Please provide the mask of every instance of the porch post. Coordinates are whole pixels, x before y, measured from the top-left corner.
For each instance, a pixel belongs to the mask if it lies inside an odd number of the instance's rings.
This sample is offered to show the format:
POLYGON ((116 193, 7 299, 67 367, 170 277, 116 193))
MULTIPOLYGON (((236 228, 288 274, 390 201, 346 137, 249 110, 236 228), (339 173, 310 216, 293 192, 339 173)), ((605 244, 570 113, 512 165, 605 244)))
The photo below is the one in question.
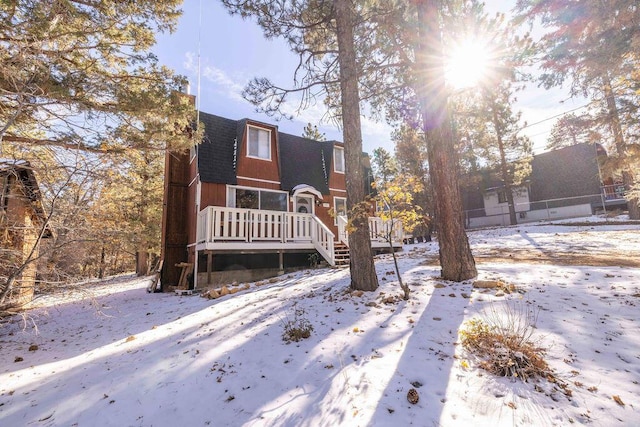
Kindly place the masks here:
POLYGON ((193 290, 198 289, 198 264, 199 252, 196 248, 194 252, 195 257, 194 261, 193 278, 193 290))
POLYGON ((211 250, 207 251, 207 284, 210 285, 211 283, 212 277, 213 257, 213 253, 211 250))
POLYGON ((280 250, 278 251, 279 259, 279 270, 278 274, 282 275, 283 273, 284 275, 283 258, 284 251, 280 250))

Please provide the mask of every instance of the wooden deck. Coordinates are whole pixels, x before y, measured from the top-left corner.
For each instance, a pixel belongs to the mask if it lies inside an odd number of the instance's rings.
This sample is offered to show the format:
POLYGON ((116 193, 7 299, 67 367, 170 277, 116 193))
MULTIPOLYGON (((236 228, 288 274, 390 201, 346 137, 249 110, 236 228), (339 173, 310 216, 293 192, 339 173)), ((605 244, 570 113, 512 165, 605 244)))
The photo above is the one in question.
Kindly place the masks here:
MULTIPOLYGON (((325 258, 330 265, 335 266, 335 244, 341 242, 348 246, 347 220, 343 217, 338 217, 338 237, 314 214, 210 206, 198 213, 196 250, 235 252, 266 252, 273 251, 316 250, 325 258)), ((387 240, 381 236, 387 236, 390 224, 383 222, 381 218, 371 217, 369 221, 372 247, 378 249, 389 247, 387 240)), ((395 247, 401 246, 402 234, 401 224, 396 224, 391 237, 395 247)))

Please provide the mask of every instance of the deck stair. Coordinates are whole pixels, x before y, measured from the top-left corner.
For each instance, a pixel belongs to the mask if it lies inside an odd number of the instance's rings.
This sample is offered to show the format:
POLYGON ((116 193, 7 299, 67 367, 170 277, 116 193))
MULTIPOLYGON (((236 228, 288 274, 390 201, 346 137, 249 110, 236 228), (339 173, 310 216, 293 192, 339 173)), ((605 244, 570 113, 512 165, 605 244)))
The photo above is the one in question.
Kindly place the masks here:
POLYGON ((348 246, 341 242, 335 242, 334 246, 335 262, 335 266, 344 266, 349 265, 350 261, 350 257, 349 250, 348 246))

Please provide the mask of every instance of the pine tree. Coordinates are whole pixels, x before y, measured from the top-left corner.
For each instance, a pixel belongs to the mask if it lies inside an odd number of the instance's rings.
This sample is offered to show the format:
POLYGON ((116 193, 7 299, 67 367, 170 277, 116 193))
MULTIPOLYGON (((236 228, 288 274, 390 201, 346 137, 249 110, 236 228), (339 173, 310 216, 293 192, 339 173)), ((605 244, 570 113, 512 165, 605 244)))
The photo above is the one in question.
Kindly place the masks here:
POLYGON ((18 0, 0 3, 0 138, 0 152, 3 140, 82 148, 99 152, 121 150, 125 147, 162 148, 166 146, 185 147, 191 143, 183 131, 189 127, 194 116, 192 107, 187 99, 172 97, 172 93, 184 84, 184 80, 160 64, 150 49, 155 42, 155 33, 173 30, 180 14, 181 0, 101 1, 18 0))
POLYGON ((320 132, 317 125, 313 125, 309 123, 304 127, 302 136, 305 138, 317 141, 326 141, 326 137, 325 134, 320 132))
POLYGON ((338 0, 331 2, 312 0, 297 2, 274 2, 267 0, 223 0, 223 4, 233 13, 255 17, 262 28, 266 37, 284 37, 292 51, 300 56, 300 65, 297 71, 305 75, 300 81, 295 78, 294 89, 279 88, 263 77, 254 79, 244 91, 244 96, 268 114, 282 114, 281 108, 292 93, 302 94, 301 108, 311 102, 315 102, 317 96, 324 96, 333 116, 342 123, 346 174, 347 205, 351 230, 349 234, 351 285, 353 289, 372 291, 379 286, 372 255, 366 206, 364 167, 362 160, 362 135, 360 117, 360 104, 361 98, 359 82, 362 52, 355 48, 363 45, 356 43, 362 22, 352 0, 338 0))
POLYGON ((405 125, 402 125, 392 133, 392 140, 395 146, 395 158, 400 173, 409 179, 417 183, 414 187, 412 194, 412 199, 415 206, 417 206, 422 214, 421 220, 417 223, 413 229, 414 235, 427 236, 431 235, 433 227, 433 196, 430 190, 430 185, 428 167, 428 155, 424 137, 420 135, 416 129, 405 125))
POLYGON ((427 144, 429 159, 429 169, 435 202, 435 213, 438 229, 438 240, 440 251, 440 263, 443 278, 455 281, 467 280, 476 276, 477 272, 466 234, 461 210, 462 200, 458 181, 459 173, 459 165, 455 150, 453 131, 444 76, 443 48, 440 23, 441 3, 437 1, 419 0, 415 2, 417 7, 418 39, 415 49, 416 60, 413 75, 423 77, 414 83, 422 120, 422 126, 427 144))
POLYGON ((598 143, 603 139, 603 135, 597 130, 597 119, 586 113, 578 116, 572 113, 560 117, 554 124, 547 142, 547 149, 552 150, 582 143, 598 143))
MULTIPOLYGON (((628 122, 626 111, 638 109, 637 97, 632 94, 638 87, 637 70, 640 64, 640 25, 640 10, 636 0, 612 0, 605 2, 590 0, 569 2, 561 0, 519 0, 516 5, 523 18, 540 21, 548 30, 540 42, 542 67, 544 71, 539 81, 547 88, 561 85, 566 81, 570 82, 570 96, 590 96, 594 102, 600 105, 603 113, 601 117, 608 125, 617 157, 616 162, 621 165, 624 184, 631 189, 635 184, 635 169, 629 160, 628 145, 637 143, 638 137, 627 129, 637 126, 637 117, 628 122)), ((631 192, 628 201, 630 219, 640 219, 640 200, 631 192)))
MULTIPOLYGON (((151 51, 157 33, 174 30, 180 12, 180 0, 103 1, 17 0, 0 2, 0 156, 28 156, 40 180, 50 229, 54 230, 52 238, 43 243, 40 259, 27 261, 41 263, 40 275, 45 281, 63 283, 95 272, 104 273, 108 267, 113 271, 130 264, 131 254, 142 247, 148 250, 154 246, 151 242, 128 248, 122 232, 125 227, 134 225, 131 217, 115 215, 115 210, 106 212, 96 199, 107 203, 106 190, 123 168, 107 171, 106 165, 111 164, 104 154, 116 154, 129 166, 137 166, 136 156, 161 156, 164 149, 181 149, 191 145, 197 133, 192 130, 195 114, 191 98, 177 94, 186 81, 161 65, 151 51)), ((146 191, 139 210, 141 221, 152 223, 154 214, 144 211, 161 209, 152 199, 153 185, 136 191, 146 191)), ((4 294, 11 286, 10 276, 0 287, 4 294)), ((151 180, 160 180, 162 175, 155 169, 151 180)), ((16 264, 14 272, 24 267, 16 264)))

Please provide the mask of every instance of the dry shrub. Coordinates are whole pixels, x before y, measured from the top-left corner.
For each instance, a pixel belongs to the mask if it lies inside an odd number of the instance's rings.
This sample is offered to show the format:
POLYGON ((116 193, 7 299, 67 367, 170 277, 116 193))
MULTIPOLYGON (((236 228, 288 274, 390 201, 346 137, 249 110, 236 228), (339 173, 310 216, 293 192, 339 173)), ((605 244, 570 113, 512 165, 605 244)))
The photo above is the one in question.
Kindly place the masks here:
POLYGON ((288 343, 293 342, 298 342, 303 339, 309 338, 313 330, 313 326, 305 316, 305 309, 295 308, 293 318, 286 317, 282 322, 283 324, 283 331, 282 340, 288 343))
POLYGON ((496 375, 512 377, 526 381, 530 378, 541 377, 554 381, 555 377, 544 358, 545 350, 532 339, 537 314, 527 307, 519 306, 512 304, 505 304, 505 309, 498 312, 494 306, 481 318, 472 319, 466 322, 464 328, 460 332, 461 342, 464 348, 480 359, 480 367, 496 375))

